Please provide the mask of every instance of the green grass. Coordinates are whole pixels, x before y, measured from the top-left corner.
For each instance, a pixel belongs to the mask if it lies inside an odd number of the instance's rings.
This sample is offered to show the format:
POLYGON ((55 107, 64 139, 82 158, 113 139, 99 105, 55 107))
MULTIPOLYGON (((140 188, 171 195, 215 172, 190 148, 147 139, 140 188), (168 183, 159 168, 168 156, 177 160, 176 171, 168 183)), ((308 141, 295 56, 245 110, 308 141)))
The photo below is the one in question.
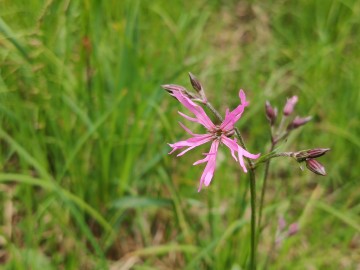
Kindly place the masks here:
MULTIPOLYGON (((211 186, 197 194, 197 188, 202 168, 190 165, 208 148, 197 149, 180 158, 167 155, 169 148, 167 144, 187 137, 178 124, 180 105, 160 88, 161 84, 174 83, 190 87, 186 72, 194 72, 205 86, 209 99, 222 112, 237 105, 237 89, 243 88, 251 102, 238 126, 244 135, 250 152, 266 153, 269 146, 267 122, 264 115, 264 101, 269 100, 281 109, 287 97, 297 93, 300 100, 296 109, 301 116, 313 115, 315 120, 292 135, 281 150, 289 151, 328 146, 333 150, 320 159, 326 166, 328 176, 320 177, 301 170, 294 161, 287 159, 274 159, 264 212, 265 228, 259 242, 258 267, 263 270, 268 259, 268 269, 358 269, 360 258, 359 222, 360 206, 359 186, 360 114, 360 21, 360 2, 355 0, 321 1, 194 1, 135 0, 113 1, 46 1, 0 0, 0 210, 0 264, 7 269, 245 269, 249 260, 250 228, 248 180, 225 149, 219 159, 217 170, 211 186), (299 233, 283 242, 281 247, 271 251, 279 215, 284 215, 288 223, 298 221, 301 226, 299 233)), ((257 188, 260 195, 262 171, 260 167, 257 188)))

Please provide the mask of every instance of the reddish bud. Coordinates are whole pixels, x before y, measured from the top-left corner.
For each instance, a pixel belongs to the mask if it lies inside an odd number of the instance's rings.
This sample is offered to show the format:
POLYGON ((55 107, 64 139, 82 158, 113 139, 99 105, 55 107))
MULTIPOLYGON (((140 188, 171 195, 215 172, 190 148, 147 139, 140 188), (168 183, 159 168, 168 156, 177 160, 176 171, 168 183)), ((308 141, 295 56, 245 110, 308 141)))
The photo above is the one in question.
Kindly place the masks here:
POLYGON ((296 103, 298 102, 298 97, 296 96, 294 96, 287 100, 286 106, 285 104, 283 111, 283 114, 286 116, 290 115, 293 111, 296 103))
POLYGON ((299 230, 299 226, 298 223, 293 223, 289 225, 288 234, 288 236, 292 236, 296 234, 299 230))
POLYGON ((304 162, 306 162, 306 167, 311 171, 316 174, 320 175, 325 176, 326 174, 325 168, 321 163, 314 159, 308 159, 304 162))
POLYGON ((310 158, 310 159, 319 157, 323 155, 331 149, 329 148, 313 148, 315 149, 311 149, 300 151, 294 154, 294 156, 298 162, 302 162, 310 158))
POLYGON ((277 108, 273 108, 268 100, 267 102, 266 100, 265 106, 265 110, 267 119, 269 120, 271 126, 273 126, 276 120, 277 116, 277 108))
POLYGON ((297 128, 304 125, 312 119, 312 116, 310 116, 302 118, 298 116, 296 116, 294 120, 288 125, 287 130, 289 131, 297 128))

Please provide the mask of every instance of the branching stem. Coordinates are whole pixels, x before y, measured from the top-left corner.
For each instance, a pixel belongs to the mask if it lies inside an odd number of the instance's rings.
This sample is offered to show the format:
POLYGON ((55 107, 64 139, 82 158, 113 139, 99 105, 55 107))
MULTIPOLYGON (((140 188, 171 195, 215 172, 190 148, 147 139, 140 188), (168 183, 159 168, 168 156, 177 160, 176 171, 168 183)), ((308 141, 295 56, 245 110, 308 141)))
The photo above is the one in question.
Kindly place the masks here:
MULTIPOLYGON (((248 165, 249 171, 250 186, 251 202, 251 242, 250 265, 250 269, 255 270, 256 268, 256 189, 255 172, 255 168, 252 162, 249 158, 245 157, 245 159, 248 165)), ((217 118, 221 123, 223 120, 222 116, 219 113, 208 101, 206 105, 212 112, 217 118)), ((236 127, 235 129, 235 133, 239 140, 239 142, 242 148, 247 151, 244 141, 238 129, 236 127)))

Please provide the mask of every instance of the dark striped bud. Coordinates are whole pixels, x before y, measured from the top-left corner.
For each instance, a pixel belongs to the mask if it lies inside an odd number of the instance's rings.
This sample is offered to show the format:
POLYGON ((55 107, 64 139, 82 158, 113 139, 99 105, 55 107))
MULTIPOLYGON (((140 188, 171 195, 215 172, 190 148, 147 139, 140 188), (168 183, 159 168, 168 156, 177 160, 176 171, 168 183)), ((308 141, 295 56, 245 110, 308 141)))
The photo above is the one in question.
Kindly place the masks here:
POLYGON ((200 96, 200 100, 204 103, 208 102, 207 101, 207 100, 204 89, 202 85, 198 79, 190 72, 189 71, 189 76, 192 87, 197 91, 200 96))
POLYGON ((316 174, 320 175, 325 176, 326 174, 325 168, 321 163, 314 159, 308 159, 304 162, 306 162, 306 167, 311 171, 316 174))
POLYGON ((319 157, 330 151, 330 148, 313 148, 315 149, 311 149, 300 151, 295 153, 294 156, 298 162, 302 162, 309 158, 311 159, 319 157))
POLYGON ((191 84, 195 91, 196 90, 198 92, 200 92, 203 88, 201 84, 197 78, 190 72, 189 73, 188 72, 191 84))

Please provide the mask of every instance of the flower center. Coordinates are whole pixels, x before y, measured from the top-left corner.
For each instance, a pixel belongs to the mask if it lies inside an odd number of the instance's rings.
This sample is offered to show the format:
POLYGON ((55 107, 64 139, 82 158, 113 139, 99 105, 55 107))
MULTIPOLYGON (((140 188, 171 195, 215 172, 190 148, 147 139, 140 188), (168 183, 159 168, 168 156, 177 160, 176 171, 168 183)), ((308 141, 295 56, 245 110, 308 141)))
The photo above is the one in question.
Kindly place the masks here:
POLYGON ((217 126, 215 130, 212 131, 213 135, 214 135, 214 139, 221 139, 221 136, 224 135, 229 138, 234 135, 234 130, 226 131, 225 131, 221 129, 217 126))
POLYGON ((215 130, 215 136, 217 137, 221 137, 221 136, 223 133, 224 132, 220 129, 216 129, 218 130, 215 130))

